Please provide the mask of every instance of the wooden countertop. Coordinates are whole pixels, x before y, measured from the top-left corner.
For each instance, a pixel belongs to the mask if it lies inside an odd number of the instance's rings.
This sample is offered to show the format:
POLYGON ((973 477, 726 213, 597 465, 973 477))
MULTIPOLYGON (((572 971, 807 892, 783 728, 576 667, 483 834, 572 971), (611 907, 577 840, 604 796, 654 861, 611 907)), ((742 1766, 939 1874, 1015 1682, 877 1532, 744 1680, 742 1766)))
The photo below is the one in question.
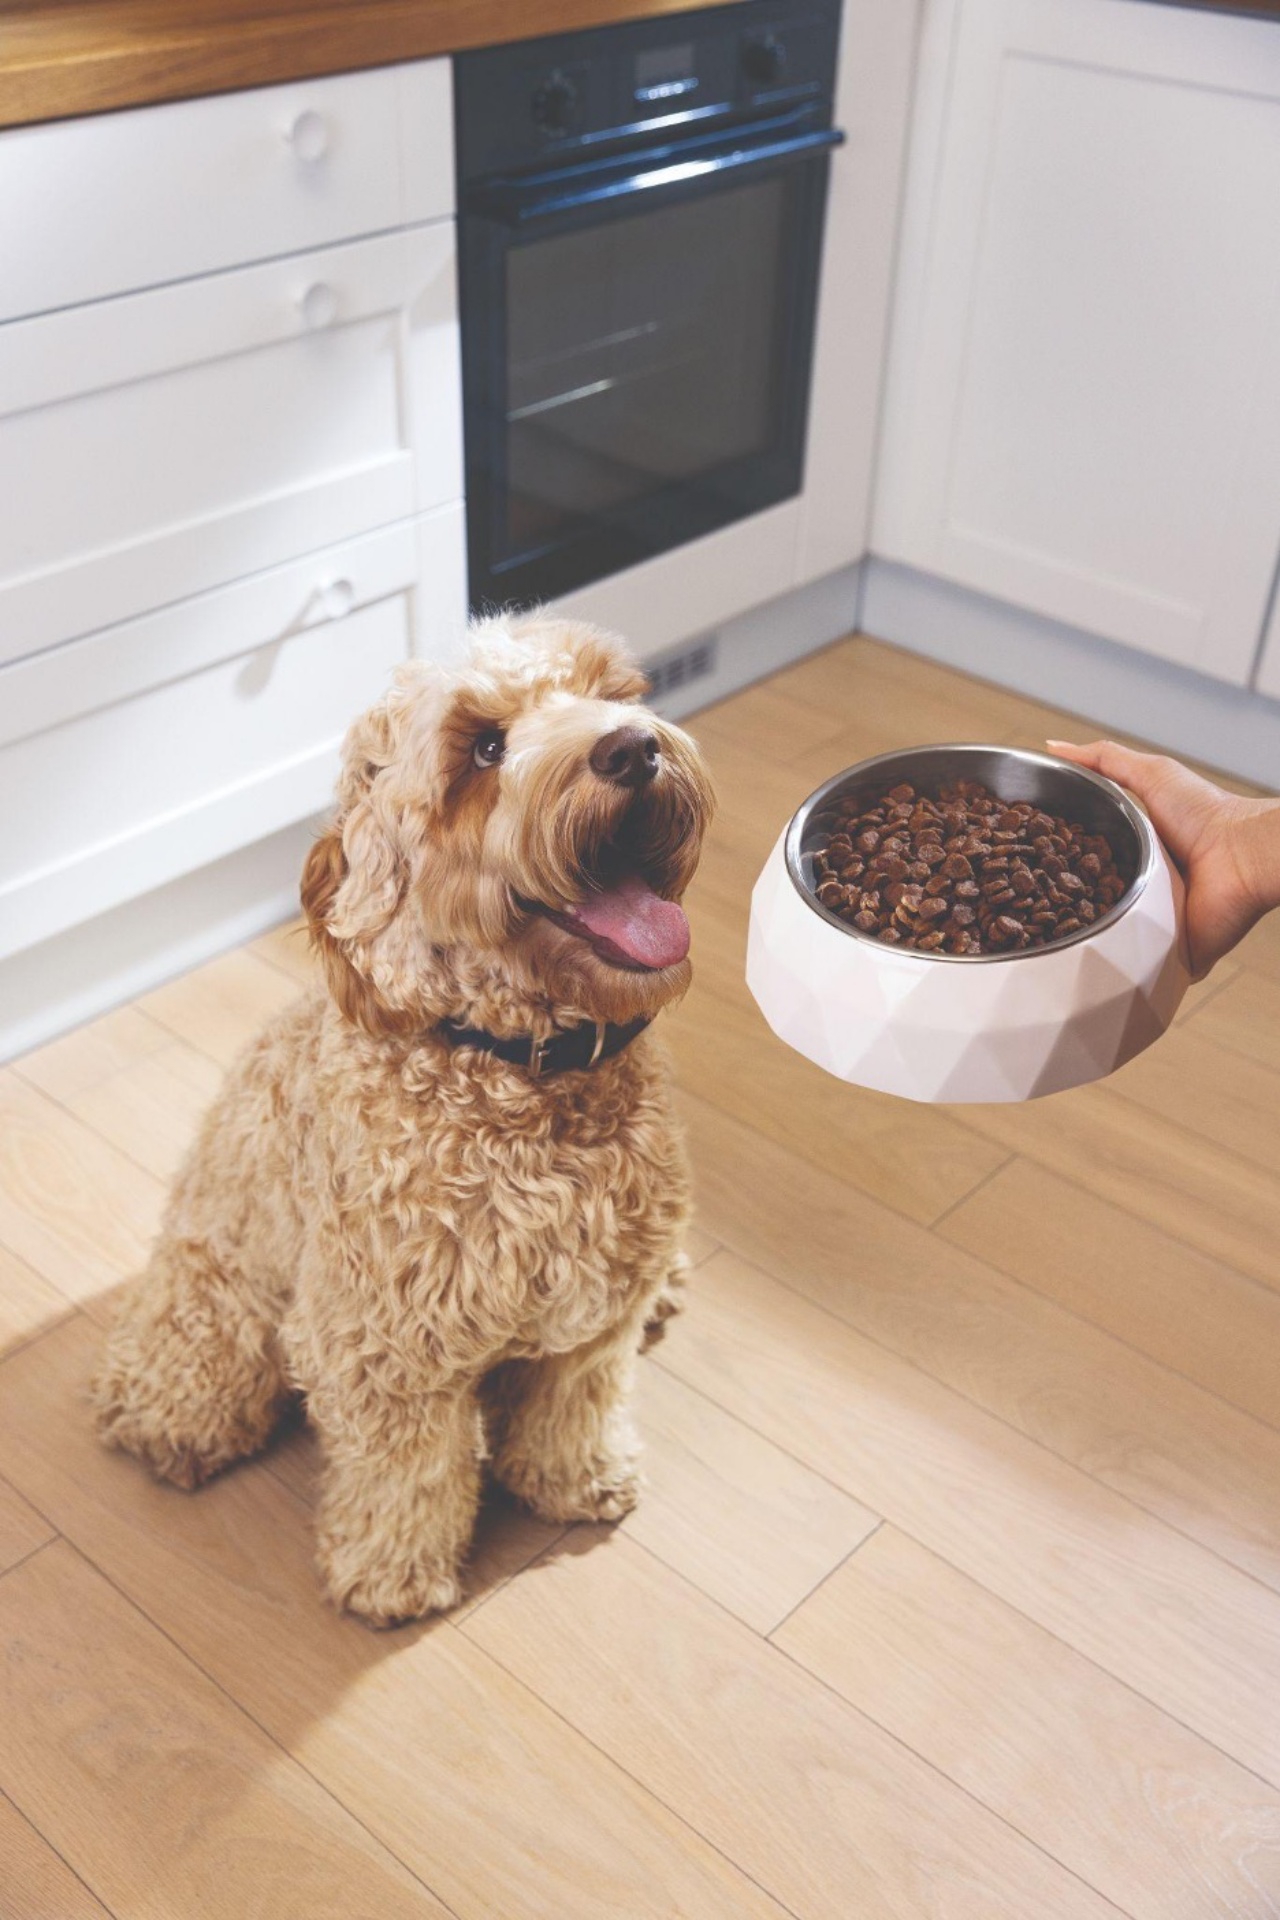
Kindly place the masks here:
POLYGON ((729 0, 539 0, 358 0, 130 0, 0 0, 0 127, 221 92, 455 52, 463 49, 667 13, 676 14, 729 0))
MULTIPOLYGON (((0 127, 186 98, 461 51, 468 48, 667 13, 676 14, 729 0, 364 0, 153 0, 0 0, 0 127)), ((1242 13, 1276 14, 1280 0, 1191 0, 1193 4, 1242 13)))

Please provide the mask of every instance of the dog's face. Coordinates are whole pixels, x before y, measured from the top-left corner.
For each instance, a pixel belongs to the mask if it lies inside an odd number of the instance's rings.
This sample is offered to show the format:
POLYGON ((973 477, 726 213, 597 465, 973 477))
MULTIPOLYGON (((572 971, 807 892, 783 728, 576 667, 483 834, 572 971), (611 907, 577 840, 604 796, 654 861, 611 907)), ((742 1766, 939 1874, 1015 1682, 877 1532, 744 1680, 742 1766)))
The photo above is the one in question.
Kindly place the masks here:
POLYGON ((354 725, 347 739, 336 827, 314 847, 303 878, 303 902, 343 1011, 372 1032, 407 1031, 456 1011, 477 979, 516 1017, 527 1004, 615 1022, 652 1013, 687 988, 689 929, 679 902, 695 869, 713 801, 705 768, 690 737, 638 705, 644 678, 612 638, 584 625, 534 618, 478 628, 470 670, 453 673, 416 665, 403 669, 391 694, 354 725))

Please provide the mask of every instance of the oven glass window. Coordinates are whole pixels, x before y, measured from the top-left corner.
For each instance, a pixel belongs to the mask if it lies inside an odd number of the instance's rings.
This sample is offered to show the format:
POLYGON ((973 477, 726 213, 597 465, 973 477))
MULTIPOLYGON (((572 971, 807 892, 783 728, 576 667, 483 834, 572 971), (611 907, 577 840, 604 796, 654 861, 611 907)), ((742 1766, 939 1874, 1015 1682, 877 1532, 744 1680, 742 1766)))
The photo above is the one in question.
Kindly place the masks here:
POLYGON ((780 349, 788 319, 787 182, 777 177, 517 245, 506 252, 506 483, 495 533, 506 560, 537 551, 593 527, 626 522, 629 508, 694 484, 714 492, 718 475, 773 447, 778 433, 780 349))

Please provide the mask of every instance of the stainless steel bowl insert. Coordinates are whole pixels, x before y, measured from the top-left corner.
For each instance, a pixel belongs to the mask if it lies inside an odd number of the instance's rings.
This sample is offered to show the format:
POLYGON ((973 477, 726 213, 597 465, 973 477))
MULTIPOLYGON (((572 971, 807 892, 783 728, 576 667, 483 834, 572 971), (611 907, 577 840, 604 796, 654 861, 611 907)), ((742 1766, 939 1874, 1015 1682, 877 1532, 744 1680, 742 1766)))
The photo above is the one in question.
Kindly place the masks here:
POLYGON ((1033 949, 966 955, 886 948, 902 959, 961 966, 1035 959, 1095 936, 1129 910, 1162 857, 1158 840, 1147 818, 1115 782, 1047 754, 995 745, 947 744, 900 750, 876 756, 834 775, 804 801, 788 825, 784 849, 788 875, 811 910, 852 938, 877 947, 885 944, 831 912, 815 898, 813 865, 814 819, 832 799, 854 793, 861 804, 875 801, 903 781, 927 797, 936 798, 941 787, 961 778, 979 781, 1005 803, 1029 801, 1042 810, 1107 837, 1126 888, 1119 901, 1093 923, 1072 934, 1033 949))

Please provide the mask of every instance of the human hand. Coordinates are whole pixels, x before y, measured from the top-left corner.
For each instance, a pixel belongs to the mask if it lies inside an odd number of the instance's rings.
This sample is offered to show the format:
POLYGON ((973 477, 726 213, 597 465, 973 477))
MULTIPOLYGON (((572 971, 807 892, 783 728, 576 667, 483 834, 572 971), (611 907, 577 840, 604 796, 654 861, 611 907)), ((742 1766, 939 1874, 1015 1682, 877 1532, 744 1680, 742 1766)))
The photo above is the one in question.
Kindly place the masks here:
POLYGON ((1280 903, 1280 799, 1247 799, 1228 793, 1170 757, 1141 753, 1106 740, 1082 745, 1050 740, 1049 751, 1099 773, 1129 789, 1142 802, 1186 885, 1186 938, 1193 978, 1200 979, 1246 934, 1264 912, 1280 903))

